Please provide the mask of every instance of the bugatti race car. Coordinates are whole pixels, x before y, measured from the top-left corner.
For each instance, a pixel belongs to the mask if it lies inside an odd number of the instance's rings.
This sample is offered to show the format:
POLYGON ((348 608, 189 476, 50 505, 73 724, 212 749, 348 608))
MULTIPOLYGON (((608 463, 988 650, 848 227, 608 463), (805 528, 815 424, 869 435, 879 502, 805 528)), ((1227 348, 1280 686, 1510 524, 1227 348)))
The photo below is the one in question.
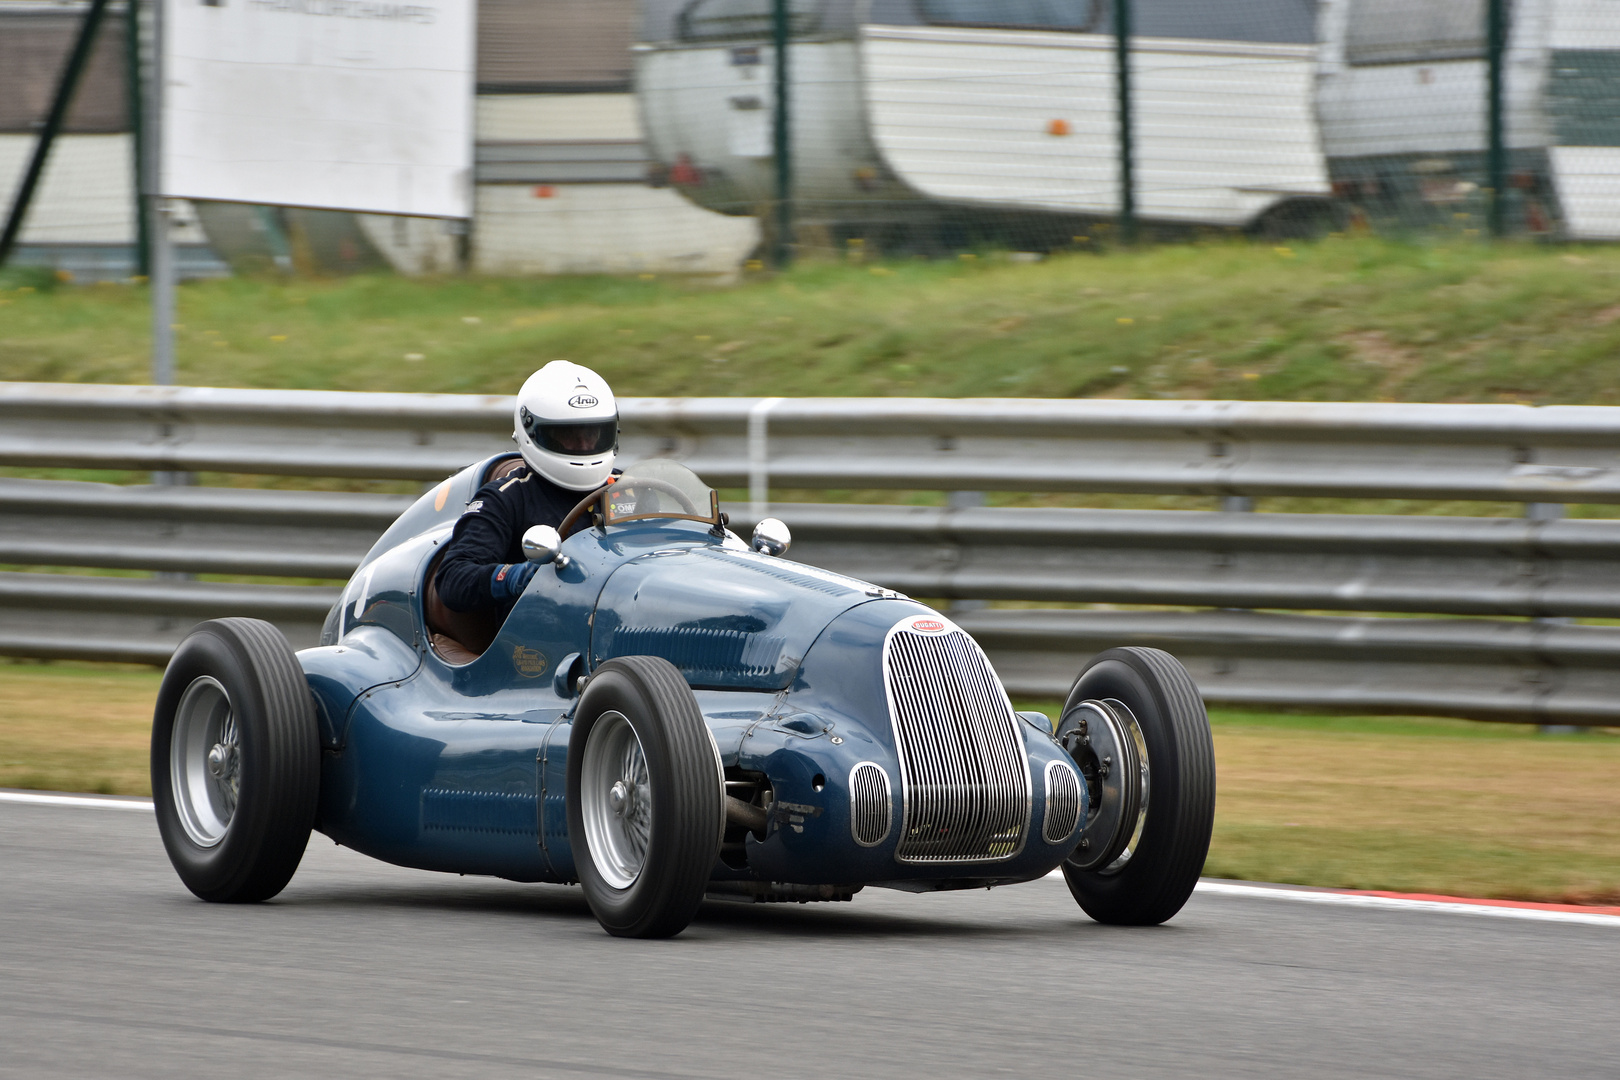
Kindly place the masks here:
POLYGON ((320 645, 295 653, 271 624, 239 618, 204 622, 185 639, 167 667, 155 709, 151 777, 162 840, 183 883, 206 901, 255 902, 276 895, 292 877, 314 828, 354 850, 403 866, 532 882, 578 883, 602 927, 615 936, 670 936, 686 927, 706 897, 759 901, 845 901, 868 884, 918 892, 1011 884, 1062 871, 1077 902, 1094 920, 1150 925, 1171 918, 1189 897, 1207 855, 1216 787, 1209 724, 1195 685, 1169 654, 1127 647, 1101 653, 1081 671, 1055 725, 1042 713, 1017 713, 979 645, 943 615, 896 592, 782 558, 790 539, 781 521, 761 521, 749 545, 730 532, 714 492, 687 468, 667 459, 646 460, 583 499, 559 526, 529 529, 523 550, 539 569, 504 622, 447 610, 433 588, 436 560, 472 493, 518 461, 508 454, 471 466, 420 498, 377 541, 329 614, 320 645))

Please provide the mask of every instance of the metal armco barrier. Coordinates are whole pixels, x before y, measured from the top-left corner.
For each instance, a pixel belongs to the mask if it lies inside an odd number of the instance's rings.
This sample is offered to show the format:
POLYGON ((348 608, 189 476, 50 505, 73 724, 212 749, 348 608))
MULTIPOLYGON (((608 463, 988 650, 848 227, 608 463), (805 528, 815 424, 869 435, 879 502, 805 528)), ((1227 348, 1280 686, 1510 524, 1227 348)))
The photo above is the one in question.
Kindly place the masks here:
MULTIPOLYGON (((626 458, 660 454, 679 458, 717 487, 741 487, 764 480, 779 488, 883 488, 1322 496, 1620 503, 1620 419, 1610 407, 984 399, 622 399, 626 458)), ((0 383, 0 465, 436 480, 478 457, 510 447, 511 398, 494 396, 241 390, 208 388, 0 383)))
MULTIPOLYGON (((1620 627, 1564 625, 1561 619, 1620 615, 1620 522, 1505 518, 926 507, 816 503, 770 505, 795 531, 794 557, 933 600, 1115 604, 1207 610, 961 609, 952 614, 983 643, 1015 695, 1060 697, 1087 656, 1116 644, 1151 644, 1179 655, 1211 702, 1464 716, 1545 723, 1620 724, 1620 627), (1447 618, 1385 618, 1233 609, 1413 613, 1447 618)), ((633 399, 623 402, 626 461, 652 452, 680 458, 718 487, 786 487, 1087 490, 1599 502, 1620 501, 1620 410, 1592 407, 1326 405, 1273 403, 850 399, 633 399)), ((270 618, 300 647, 314 642, 336 587, 174 580, 173 574, 341 581, 410 496, 0 480, 0 565, 51 567, 64 573, 0 573, 0 654, 161 662, 196 621, 232 613, 270 618), (87 576, 74 568, 162 572, 160 578, 87 576)), ((435 479, 509 446, 510 398, 0 383, 0 464, 435 479)), ((727 507, 744 535, 758 515, 745 504, 727 507)))

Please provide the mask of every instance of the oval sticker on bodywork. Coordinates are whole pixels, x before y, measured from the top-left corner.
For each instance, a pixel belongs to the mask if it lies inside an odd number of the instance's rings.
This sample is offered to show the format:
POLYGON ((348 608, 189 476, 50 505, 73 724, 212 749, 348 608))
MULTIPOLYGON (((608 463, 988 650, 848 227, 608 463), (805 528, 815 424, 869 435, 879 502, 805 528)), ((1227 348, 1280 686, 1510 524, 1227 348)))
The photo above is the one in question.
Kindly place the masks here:
POLYGON ((519 645, 514 648, 513 657, 514 666, 519 674, 527 678, 537 677, 545 673, 549 665, 548 658, 537 650, 519 645))

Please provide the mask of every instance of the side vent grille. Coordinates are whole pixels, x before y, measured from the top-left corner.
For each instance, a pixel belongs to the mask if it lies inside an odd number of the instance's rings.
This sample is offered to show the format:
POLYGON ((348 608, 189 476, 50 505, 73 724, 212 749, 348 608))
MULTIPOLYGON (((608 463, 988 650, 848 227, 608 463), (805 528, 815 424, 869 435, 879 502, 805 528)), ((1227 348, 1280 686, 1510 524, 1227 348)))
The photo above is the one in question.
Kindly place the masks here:
POLYGON ((855 766, 850 775, 851 827, 853 837, 860 846, 873 847, 888 839, 892 821, 892 799, 888 774, 879 766, 870 762, 864 762, 855 766))
POLYGON ((1070 837, 1079 822, 1081 806, 1081 791, 1079 781, 1073 768, 1061 761, 1048 762, 1045 772, 1046 805, 1042 836, 1048 844, 1059 844, 1070 837))

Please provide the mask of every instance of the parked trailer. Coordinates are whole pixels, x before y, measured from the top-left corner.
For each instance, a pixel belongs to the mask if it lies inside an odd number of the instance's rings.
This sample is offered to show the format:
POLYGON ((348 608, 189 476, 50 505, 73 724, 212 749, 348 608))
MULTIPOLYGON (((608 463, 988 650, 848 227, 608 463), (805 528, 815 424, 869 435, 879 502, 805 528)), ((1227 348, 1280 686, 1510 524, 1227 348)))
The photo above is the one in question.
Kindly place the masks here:
MULTIPOLYGON (((1402 218, 1413 225, 1455 221, 1476 224, 1487 199, 1488 105, 1487 10, 1483 0, 1323 0, 1317 110, 1335 189, 1369 216, 1402 218)), ((1620 240, 1620 4, 1590 0, 1514 0, 1503 5, 1507 26, 1502 66, 1504 139, 1508 157, 1506 207, 1512 227, 1588 240, 1620 240)))
MULTIPOLYGON (((1112 217, 1121 209, 1116 48, 1109 0, 791 0, 789 65, 793 191, 805 214, 836 225, 936 219, 956 211, 985 216, 1112 217)), ((1137 0, 1132 50, 1137 214, 1143 221, 1242 228, 1327 210, 1331 191, 1314 115, 1315 17, 1311 0, 1256 0, 1240 5, 1213 5, 1193 0, 1137 0)), ((732 214, 757 214, 775 197, 773 48, 770 0, 645 0, 635 68, 637 92, 652 157, 668 181, 702 206, 732 214)))

